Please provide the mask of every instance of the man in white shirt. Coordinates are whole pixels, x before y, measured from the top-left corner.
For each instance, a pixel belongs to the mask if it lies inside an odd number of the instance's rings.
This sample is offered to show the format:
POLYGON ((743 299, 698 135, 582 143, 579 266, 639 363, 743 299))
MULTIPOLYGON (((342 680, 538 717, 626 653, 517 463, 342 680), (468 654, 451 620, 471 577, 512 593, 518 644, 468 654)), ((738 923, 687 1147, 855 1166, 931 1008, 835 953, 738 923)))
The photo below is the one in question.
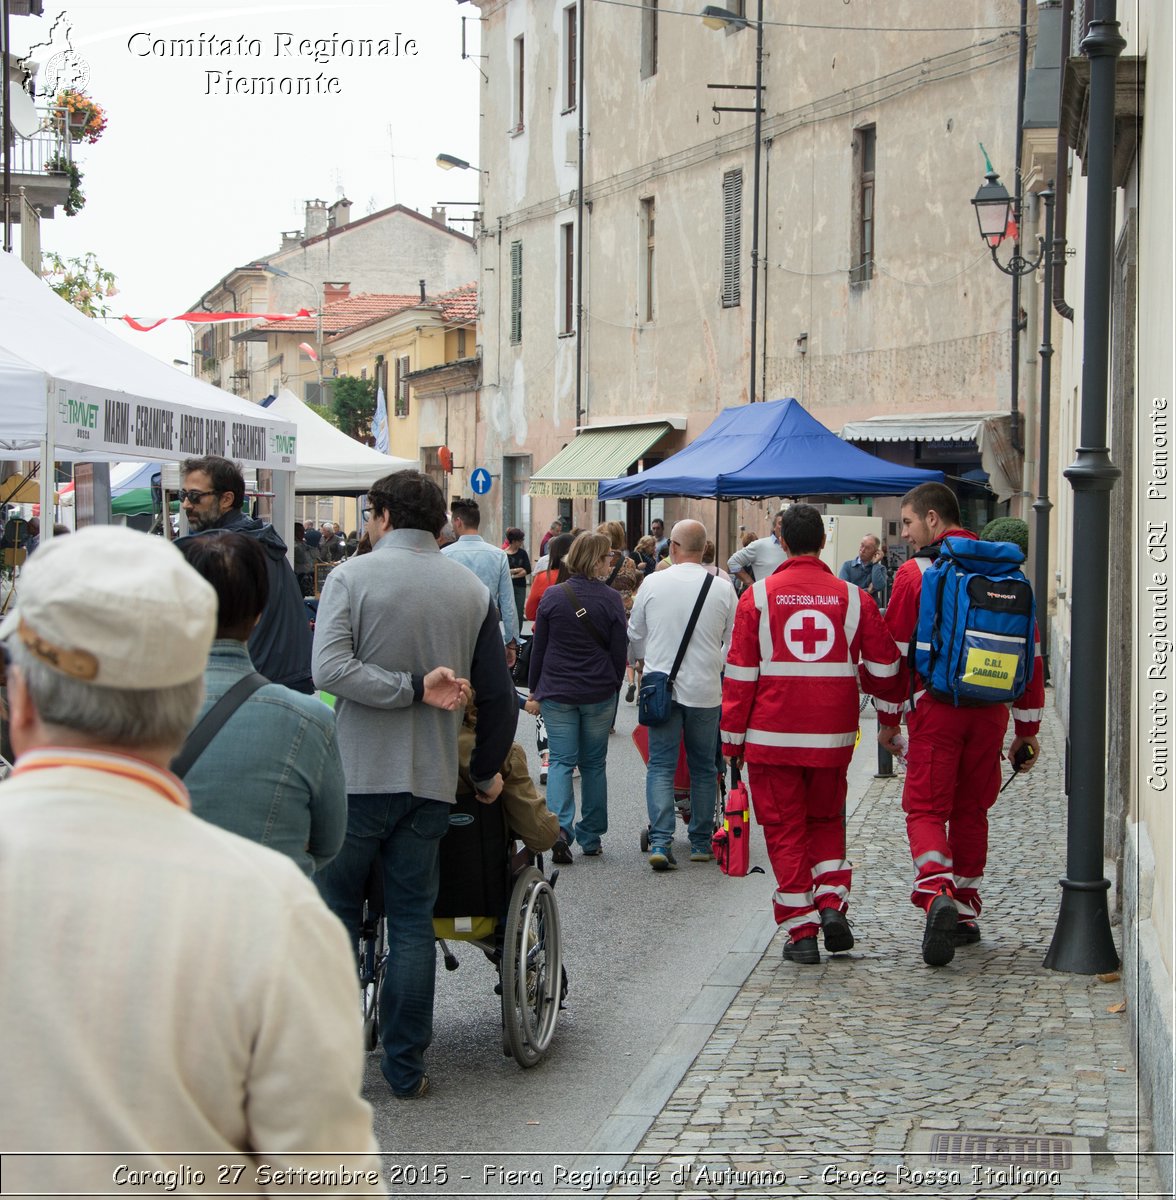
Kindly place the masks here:
POLYGON ((674 524, 669 541, 671 567, 648 576, 637 593, 628 625, 632 659, 644 659, 646 672, 671 673, 691 617, 704 586, 710 584, 673 684, 670 720, 650 728, 646 794, 649 819, 650 866, 657 871, 673 870, 677 865, 672 848, 675 820, 673 781, 681 742, 685 744, 691 784, 689 836, 691 861, 704 862, 714 858, 710 846, 718 777, 718 744, 722 697, 721 674, 733 627, 737 598, 730 582, 712 575, 701 562, 708 534, 698 521, 686 520, 674 524))
POLYGON ((162 1183, 166 1172, 179 1172, 180 1192, 214 1192, 224 1183, 227 1163, 237 1192, 264 1193, 277 1174, 331 1168, 323 1192, 384 1195, 370 1106, 360 1097, 365 1062, 354 960, 348 936, 293 860, 194 817, 184 785, 168 768, 199 710, 204 669, 216 624, 217 594, 168 541, 118 527, 97 525, 42 547, 23 572, 17 606, 0 627, 10 661, 7 683, 15 771, 0 787, 0 1079, 0 1144, 5 1148, 4 1185, 13 1194, 100 1195, 121 1184, 162 1183))
POLYGON ((784 561, 786 554, 779 536, 782 518, 785 511, 782 507, 775 515, 772 535, 756 540, 739 550, 729 558, 727 568, 731 575, 741 581, 746 586, 751 586, 756 580, 765 578, 784 561))

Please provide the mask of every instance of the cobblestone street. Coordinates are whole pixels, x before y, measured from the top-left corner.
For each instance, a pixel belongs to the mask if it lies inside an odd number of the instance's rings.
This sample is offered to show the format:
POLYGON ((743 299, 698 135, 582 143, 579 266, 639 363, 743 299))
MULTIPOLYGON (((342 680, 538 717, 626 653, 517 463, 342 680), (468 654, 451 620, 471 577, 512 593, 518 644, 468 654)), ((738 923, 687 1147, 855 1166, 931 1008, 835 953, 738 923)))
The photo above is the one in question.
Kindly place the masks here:
POLYGON ((1011 785, 992 812, 982 943, 960 948, 948 968, 928 969, 919 956, 923 918, 907 901, 912 873, 900 803, 901 779, 873 781, 849 823, 848 854, 856 866, 850 912, 857 944, 853 951, 808 968, 783 962, 781 938, 775 939, 629 1161, 658 1169, 663 1187, 675 1177, 682 1193, 856 1196, 878 1192, 930 1196, 1159 1196, 1149 1149, 1149 1128, 1137 1105, 1135 1066, 1121 982, 1056 973, 1041 966, 1057 916, 1065 853, 1065 799, 1062 793, 1061 726, 1051 707, 1042 730, 1043 757, 1030 776, 1011 785))

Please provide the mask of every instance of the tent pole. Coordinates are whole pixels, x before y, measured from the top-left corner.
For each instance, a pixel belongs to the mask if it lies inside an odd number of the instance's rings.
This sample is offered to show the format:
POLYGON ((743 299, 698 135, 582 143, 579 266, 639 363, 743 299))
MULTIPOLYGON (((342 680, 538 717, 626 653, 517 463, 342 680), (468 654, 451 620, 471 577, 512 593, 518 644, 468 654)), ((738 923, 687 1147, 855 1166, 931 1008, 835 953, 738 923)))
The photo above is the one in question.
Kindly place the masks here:
POLYGON ((272 476, 273 499, 271 513, 271 524, 283 539, 287 548, 287 557, 293 564, 294 546, 294 470, 273 469, 272 476))
POLYGON ((55 514, 53 504, 53 485, 54 477, 53 442, 52 438, 48 438, 40 443, 40 538, 42 543, 52 538, 55 514))

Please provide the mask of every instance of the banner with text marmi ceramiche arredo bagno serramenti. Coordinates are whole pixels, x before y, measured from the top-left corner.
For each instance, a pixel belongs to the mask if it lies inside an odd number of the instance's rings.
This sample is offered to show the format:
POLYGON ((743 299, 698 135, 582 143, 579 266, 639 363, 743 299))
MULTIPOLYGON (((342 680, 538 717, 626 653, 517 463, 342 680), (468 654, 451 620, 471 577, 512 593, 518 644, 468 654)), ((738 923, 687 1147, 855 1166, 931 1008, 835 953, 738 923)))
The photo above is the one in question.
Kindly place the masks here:
POLYGON ((187 405, 136 398, 98 388, 57 385, 50 407, 55 426, 54 444, 59 450, 90 451, 137 461, 175 461, 212 454, 225 457, 249 467, 288 470, 296 466, 296 426, 290 422, 267 417, 266 410, 258 408, 257 415, 198 409, 187 405))

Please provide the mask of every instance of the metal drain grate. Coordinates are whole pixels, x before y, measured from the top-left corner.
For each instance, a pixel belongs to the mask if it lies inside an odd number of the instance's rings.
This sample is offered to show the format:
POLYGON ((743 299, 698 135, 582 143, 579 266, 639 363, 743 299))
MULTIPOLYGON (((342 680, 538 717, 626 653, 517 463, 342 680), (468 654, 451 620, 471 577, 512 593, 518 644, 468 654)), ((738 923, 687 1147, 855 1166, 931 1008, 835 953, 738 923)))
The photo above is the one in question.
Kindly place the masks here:
POLYGON ((1088 1139, 1064 1134, 1015 1134, 970 1130, 945 1131, 922 1129, 914 1133, 907 1150, 929 1168, 962 1170, 966 1178, 975 1166, 984 1176, 993 1175, 1004 1182, 1034 1182, 1034 1176, 1064 1176, 1069 1180, 1089 1177, 1091 1170, 1090 1145, 1088 1139))
POLYGON ((1074 1166, 1074 1139, 1065 1135, 1032 1136, 966 1132, 932 1133, 929 1155, 932 1164, 951 1166, 979 1161, 994 1164, 1009 1164, 1029 1168, 1070 1172, 1074 1166))

